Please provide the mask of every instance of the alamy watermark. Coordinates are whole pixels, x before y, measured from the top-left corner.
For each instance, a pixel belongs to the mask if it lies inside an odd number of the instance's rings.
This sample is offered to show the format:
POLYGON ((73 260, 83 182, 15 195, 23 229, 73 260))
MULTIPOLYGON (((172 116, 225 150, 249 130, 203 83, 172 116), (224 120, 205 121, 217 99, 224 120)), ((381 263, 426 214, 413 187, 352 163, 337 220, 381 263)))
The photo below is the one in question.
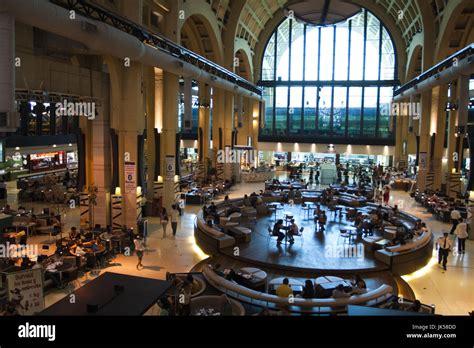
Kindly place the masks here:
POLYGON ((221 164, 238 164, 242 163, 242 160, 246 160, 248 164, 254 167, 256 166, 258 153, 256 150, 249 150, 233 149, 227 148, 224 150, 217 150, 217 162, 221 164))
POLYGON ((411 117, 416 120, 420 118, 421 112, 421 104, 418 102, 392 102, 389 104, 380 104, 382 114, 388 114, 393 117, 404 116, 411 117), (387 109, 390 108, 390 110, 387 109))
POLYGON ((325 258, 348 258, 357 259, 357 261, 361 261, 364 259, 365 251, 363 244, 351 245, 331 244, 325 245, 325 258))
POLYGON ((56 117, 65 116, 82 116, 86 117, 90 120, 94 120, 96 116, 95 109, 95 102, 69 102, 65 100, 61 103, 59 102, 55 104, 56 110, 56 117))
POLYGON ((39 255, 39 248, 37 244, 11 244, 9 241, 5 244, 0 244, 0 258, 22 258, 26 256, 35 256, 39 255))

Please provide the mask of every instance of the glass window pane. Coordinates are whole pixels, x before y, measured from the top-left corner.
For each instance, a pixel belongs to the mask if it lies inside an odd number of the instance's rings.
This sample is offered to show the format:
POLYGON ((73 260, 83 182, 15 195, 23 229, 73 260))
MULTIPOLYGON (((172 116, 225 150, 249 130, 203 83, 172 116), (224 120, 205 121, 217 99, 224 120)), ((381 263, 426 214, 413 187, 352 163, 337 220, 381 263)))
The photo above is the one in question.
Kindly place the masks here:
POLYGON ((304 41, 304 25, 298 22, 293 21, 292 28, 292 41, 291 64, 291 80, 297 80, 295 81, 303 80, 303 70, 304 66, 303 63, 304 41))
POLYGON ((369 13, 367 13, 367 34, 365 71, 365 80, 378 80, 379 57, 380 29, 380 21, 376 17, 369 13))
POLYGON ((380 87, 380 108, 379 131, 379 137, 384 138, 388 138, 393 136, 391 124, 392 120, 390 116, 391 102, 393 95, 393 87, 380 87))
POLYGON ((282 80, 287 81, 289 77, 289 32, 290 20, 288 19, 282 23, 278 29, 277 34, 277 71, 276 76, 277 80, 282 80))
POLYGON ((290 101, 288 113, 290 118, 290 133, 295 134, 299 133, 301 129, 301 115, 302 109, 301 107, 302 103, 302 99, 303 87, 291 87, 290 92, 290 101))
POLYGON ((274 89, 273 87, 271 88, 264 88, 263 95, 263 96, 265 100, 265 112, 264 127, 262 130, 262 134, 266 135, 270 135, 273 134, 273 117, 274 111, 273 107, 274 97, 274 89))
POLYGON ((306 36, 306 59, 305 78, 307 81, 316 80, 318 79, 318 51, 319 31, 317 27, 312 27, 308 26, 306 36))
POLYGON ((333 115, 333 134, 337 136, 345 136, 346 120, 346 107, 347 103, 346 99, 347 95, 347 87, 335 87, 334 90, 333 115))
POLYGON ((350 66, 350 80, 363 80, 363 66, 364 38, 364 17, 362 13, 352 19, 351 39, 350 66))
POLYGON ((331 101, 332 87, 322 87, 319 94, 319 103, 318 126, 318 130, 320 135, 326 136, 330 136, 331 111, 331 101))
POLYGON ((389 35, 385 28, 383 28, 382 39, 382 46, 381 69, 381 73, 380 80, 393 80, 394 78, 395 56, 394 47, 389 35))
POLYGON ((361 117, 362 95, 362 87, 349 87, 349 98, 348 102, 349 106, 348 135, 350 137, 360 137, 361 123, 361 117))
POLYGON ((363 137, 375 137, 376 122, 377 100, 378 87, 366 87, 364 97, 364 111, 363 118, 364 122, 363 127, 363 137))
POLYGON ((321 28, 321 53, 320 58, 321 62, 320 69, 320 80, 332 80, 333 76, 332 77, 333 63, 333 48, 334 30, 333 26, 328 26, 330 27, 325 27, 321 28))
POLYGON ((262 64, 262 80, 274 80, 274 68, 275 54, 274 50, 275 42, 275 38, 276 34, 273 34, 270 39, 267 45, 264 56, 262 64))
POLYGON ((348 80, 348 40, 349 36, 348 27, 348 21, 337 26, 336 31, 336 46, 335 69, 335 80, 348 80))
POLYGON ((316 127, 316 103, 317 87, 306 87, 305 90, 304 121, 304 134, 314 134, 316 127))
POLYGON ((288 87, 276 87, 276 121, 275 128, 276 130, 275 135, 286 135, 287 125, 288 101, 288 87))

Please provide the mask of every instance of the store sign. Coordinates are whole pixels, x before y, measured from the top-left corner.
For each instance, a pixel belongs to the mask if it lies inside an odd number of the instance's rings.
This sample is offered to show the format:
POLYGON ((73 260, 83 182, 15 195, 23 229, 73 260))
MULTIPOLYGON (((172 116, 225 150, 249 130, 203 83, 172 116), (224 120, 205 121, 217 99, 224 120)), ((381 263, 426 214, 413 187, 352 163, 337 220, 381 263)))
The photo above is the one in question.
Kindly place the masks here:
POLYGON ((136 169, 135 162, 125 162, 125 193, 135 193, 136 191, 136 169))
POLYGON ((42 278, 42 269, 30 269, 15 273, 11 273, 7 275, 8 293, 8 300, 12 302, 16 305, 16 309, 20 315, 34 315, 40 312, 44 309, 44 298, 42 278))
POLYGON ((165 163, 166 173, 166 180, 170 181, 174 180, 175 172, 175 156, 168 155, 167 154, 165 163))

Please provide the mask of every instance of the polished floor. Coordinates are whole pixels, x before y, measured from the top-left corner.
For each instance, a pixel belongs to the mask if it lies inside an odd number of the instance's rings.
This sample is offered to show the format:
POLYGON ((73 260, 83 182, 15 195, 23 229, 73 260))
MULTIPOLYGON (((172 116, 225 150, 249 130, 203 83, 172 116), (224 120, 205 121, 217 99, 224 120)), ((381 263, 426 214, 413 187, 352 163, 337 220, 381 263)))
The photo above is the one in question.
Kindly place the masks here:
POLYGON ((275 219, 275 214, 259 218, 256 225, 253 229, 252 240, 248 243, 238 243, 238 249, 230 248, 223 250, 224 253, 235 258, 263 265, 271 265, 295 271, 302 270, 317 272, 328 272, 333 274, 355 270, 359 272, 366 271, 383 270, 389 268, 373 258, 373 253, 365 252, 361 239, 354 237, 353 242, 340 236, 340 230, 354 225, 345 219, 345 214, 337 215, 329 211, 323 206, 328 218, 325 231, 315 231, 315 224, 312 218, 312 210, 310 215, 298 204, 291 205, 285 204, 278 212, 275 219), (273 227, 276 218, 284 220, 286 213, 291 213, 299 228, 304 228, 302 236, 296 236, 294 244, 290 244, 288 240, 284 240, 281 245, 277 245, 276 237, 270 237, 267 229, 273 227))
MULTIPOLYGON (((115 265, 100 272, 110 271, 159 279, 164 279, 167 272, 187 272, 197 263, 207 257, 196 244, 193 235, 193 224, 196 213, 201 207, 188 205, 179 221, 177 237, 173 237, 169 225, 166 237, 163 237, 163 232, 157 218, 149 218, 150 226, 150 233, 144 258, 145 269, 138 271, 135 266, 137 261, 135 256, 118 256, 115 261, 115 265)), ((436 250, 433 251, 433 260, 428 266, 410 275, 403 276, 422 303, 435 304, 437 313, 447 315, 465 315, 474 309, 474 241, 468 240, 466 244, 466 254, 461 256, 450 254, 447 272, 439 267, 436 260, 436 250)), ((424 219, 437 237, 450 229, 450 225, 437 220, 422 207, 417 204, 407 193, 400 191, 392 191, 391 204, 398 204, 400 208, 424 219)), ((228 194, 232 198, 263 189, 263 183, 254 183, 250 184, 240 184, 228 194)), ((56 302, 68 294, 71 289, 49 291, 46 296, 46 307, 56 302)), ((64 220, 66 231, 73 225, 78 225, 79 217, 78 209, 68 211, 64 220)), ((47 242, 48 236, 37 236, 30 239, 30 243, 42 244, 47 242)), ((13 208, 17 207, 13 188, 9 193, 8 201, 13 208)), ((94 278, 90 275, 73 285, 77 287, 94 278)), ((29 208, 34 207, 39 210, 45 204, 22 204, 29 208)), ((299 246, 297 240, 294 247, 299 246)))

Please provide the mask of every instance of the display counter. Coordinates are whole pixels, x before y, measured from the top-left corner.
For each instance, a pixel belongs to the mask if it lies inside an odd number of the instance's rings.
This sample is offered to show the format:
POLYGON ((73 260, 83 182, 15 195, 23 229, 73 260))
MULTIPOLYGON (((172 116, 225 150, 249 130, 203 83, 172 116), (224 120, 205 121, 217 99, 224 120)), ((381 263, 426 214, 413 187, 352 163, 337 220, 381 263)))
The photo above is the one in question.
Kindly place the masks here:
POLYGON ((267 171, 263 172, 242 172, 241 175, 241 182, 245 183, 252 182, 264 182, 273 178, 275 173, 274 171, 267 171))

